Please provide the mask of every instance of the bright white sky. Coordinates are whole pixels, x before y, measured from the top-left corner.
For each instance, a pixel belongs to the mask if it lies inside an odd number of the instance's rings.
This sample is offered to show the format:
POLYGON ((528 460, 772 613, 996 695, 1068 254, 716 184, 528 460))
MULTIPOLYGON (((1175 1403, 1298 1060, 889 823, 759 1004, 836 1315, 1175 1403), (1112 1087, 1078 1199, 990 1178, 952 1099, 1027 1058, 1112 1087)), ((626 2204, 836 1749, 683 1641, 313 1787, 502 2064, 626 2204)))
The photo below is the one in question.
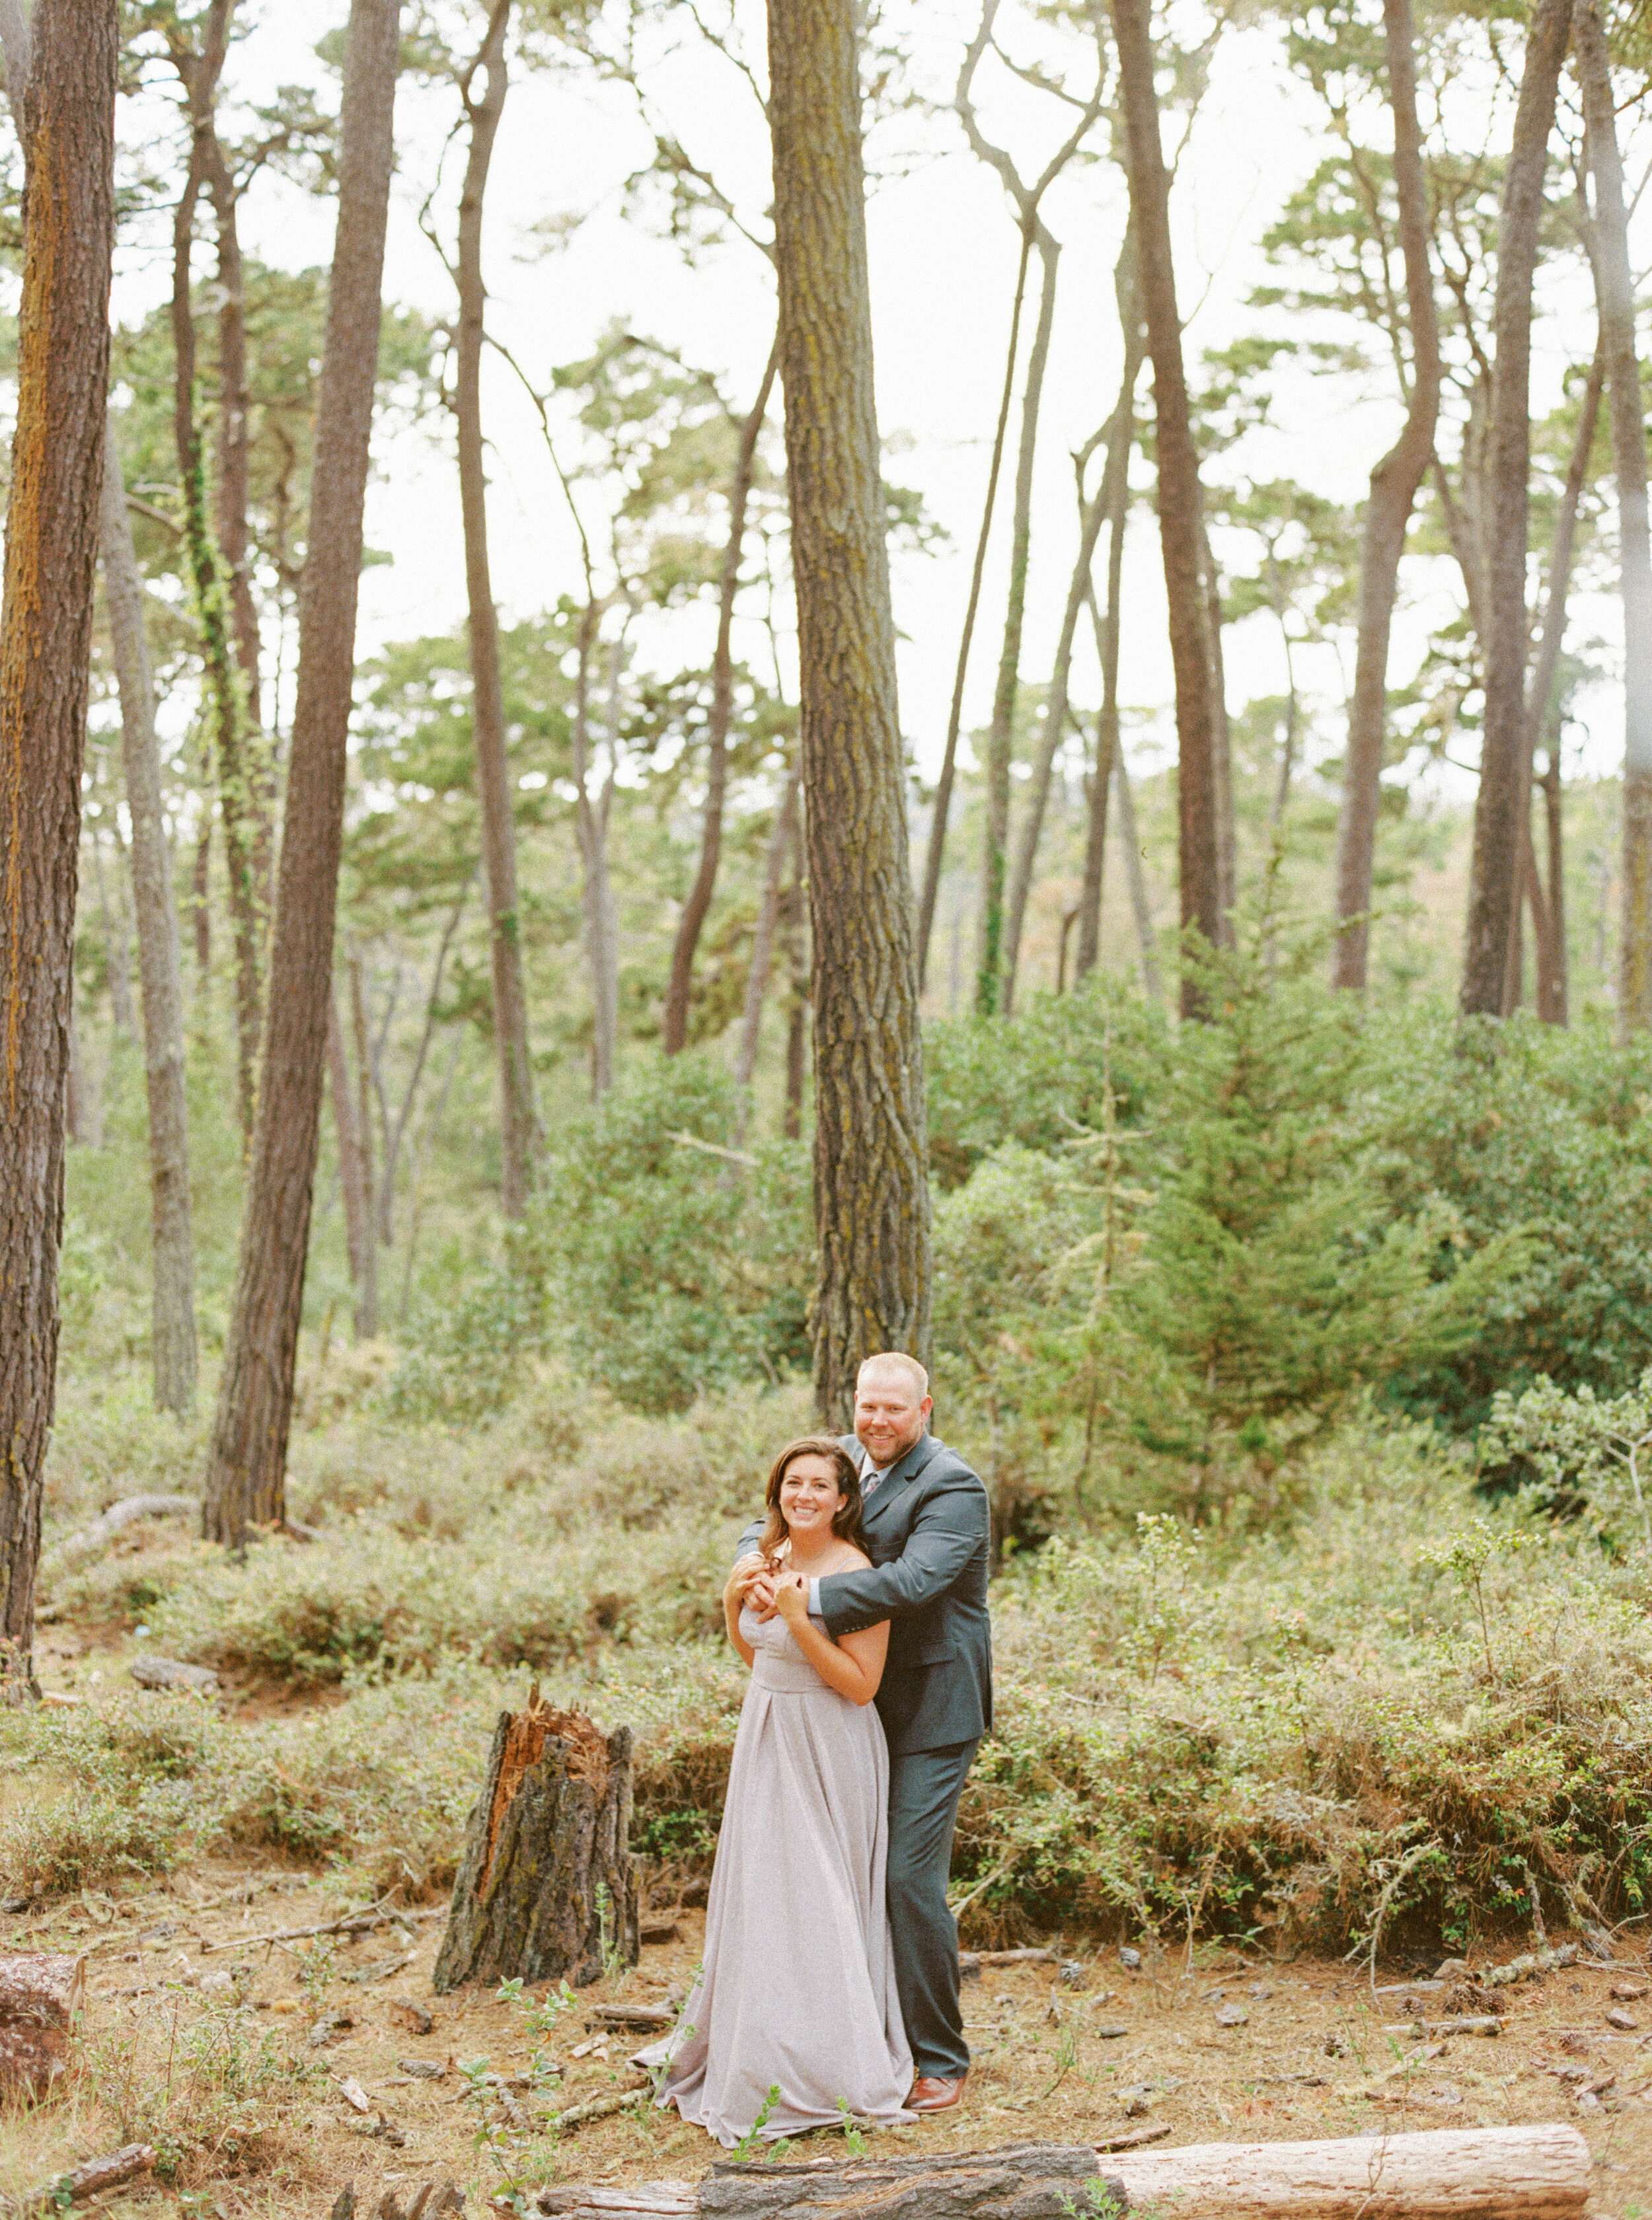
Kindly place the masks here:
MULTIPOLYGON (((870 151, 881 176, 868 208, 880 417, 894 479, 918 487, 951 540, 938 554, 898 556, 895 580, 903 720, 926 770, 939 758, 999 389, 1017 241, 1001 184, 966 149, 955 120, 908 111, 881 127, 870 151)), ((626 220, 620 187, 651 150, 630 95, 577 72, 514 78, 489 189, 487 253, 490 323, 539 383, 552 365, 580 359, 615 317, 717 372, 735 400, 754 393, 772 334, 772 288, 764 259, 739 241, 688 267, 676 249, 626 220), (570 212, 584 218, 562 251, 533 259, 533 227, 570 212)), ((1275 32, 1255 28, 1223 42, 1175 189, 1180 288, 1190 358, 1255 324, 1243 299, 1267 273, 1256 241, 1318 152, 1315 102, 1287 72, 1275 32)), ((1069 172, 1045 204, 1063 251, 1054 353, 1044 405, 1024 677, 1047 677, 1076 540, 1070 454, 1113 407, 1119 352, 1111 279, 1125 213, 1120 173, 1106 160, 1069 172)), ((395 558, 363 579, 362 653, 389 639, 452 627, 464 614, 456 468, 441 430, 380 446, 367 538, 395 558)), ((577 546, 533 411, 502 365, 488 363, 484 417, 493 451, 490 523, 496 589, 506 618, 530 614, 577 586, 577 546)), ((767 134, 748 87, 684 25, 648 74, 658 113, 761 230, 769 193, 767 134)), ((1289 475, 1332 498, 1355 500, 1399 423, 1398 402, 1360 404, 1331 381, 1291 380, 1281 429, 1243 451, 1255 477, 1289 475)), ((415 221, 457 106, 452 92, 403 87, 386 296, 438 315, 452 310, 450 283, 415 221)), ((1156 532, 1144 511, 1132 533, 1127 564, 1122 696, 1127 710, 1159 714, 1131 742, 1140 769, 1164 760, 1171 683, 1156 532)), ((278 83, 315 81, 315 42, 346 18, 346 0, 242 0, 251 34, 231 57, 229 90, 256 101, 278 83)), ((256 187, 245 217, 244 245, 270 262, 326 262, 332 248, 332 209, 272 179, 256 187)), ((1070 127, 1065 111, 988 60, 977 85, 984 127, 1034 168, 1070 127)), ((977 16, 976 0, 903 0, 922 90, 944 100, 977 16)), ((965 728, 985 722, 995 664, 1007 540, 1007 499, 1001 498, 966 707, 965 728)), ((1283 689, 1282 666, 1270 619, 1232 628, 1227 652, 1231 704, 1283 689)), ((1593 348, 1593 309, 1580 296, 1580 315, 1538 331, 1533 405, 1551 406, 1565 364, 1593 348)), ((125 242, 117 264, 116 314, 131 317, 165 296, 169 273, 157 234, 125 242)), ((1005 0, 1000 35, 1019 57, 1065 53, 1074 90, 1085 90, 1085 49, 1075 34, 1057 47, 1015 0, 1005 0)), ((1621 757, 1620 702, 1604 688, 1588 702, 1577 764, 1611 770, 1621 757)), ((710 614, 701 611, 643 650, 661 668, 708 655, 710 614)), ((1395 683, 1410 673, 1431 619, 1449 608, 1437 597, 1403 616, 1395 639, 1395 683)), ((1323 651, 1302 664, 1309 688, 1335 710, 1345 678, 1323 651)), ((738 0, 746 53, 762 59, 761 0, 738 0)), ((1087 641, 1075 687, 1087 705, 1100 689, 1087 641)), ((1615 633, 1615 612, 1607 603, 1579 610, 1580 625, 1615 633)), ((448 154, 448 218, 462 154, 448 154)), ((741 650, 762 667, 756 625, 741 650)))

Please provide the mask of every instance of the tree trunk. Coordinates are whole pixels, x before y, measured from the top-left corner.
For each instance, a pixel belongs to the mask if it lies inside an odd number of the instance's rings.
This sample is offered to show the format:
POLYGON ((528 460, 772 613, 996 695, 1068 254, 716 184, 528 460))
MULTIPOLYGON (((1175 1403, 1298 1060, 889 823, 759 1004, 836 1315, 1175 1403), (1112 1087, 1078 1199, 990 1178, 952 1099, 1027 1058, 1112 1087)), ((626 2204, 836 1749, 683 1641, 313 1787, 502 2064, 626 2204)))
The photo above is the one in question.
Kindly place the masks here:
POLYGON ((203 1510, 207 1537, 241 1547, 249 1522, 278 1522, 284 1516, 284 1472, 313 1190, 333 953, 365 497, 381 320, 382 278, 400 27, 400 0, 351 0, 340 122, 339 213, 316 416, 309 546, 300 590, 298 670, 271 957, 270 1020, 240 1252, 203 1510))
POLYGON ((782 889, 786 864, 799 842, 798 800, 801 763, 794 765, 776 811, 766 857, 764 888, 755 928, 744 1004, 741 1031, 735 1067, 735 1082, 743 1097, 739 1111, 740 1135, 742 1139, 749 1106, 746 1100, 754 1076, 764 999, 782 901, 782 889))
POLYGON ((1619 521, 1619 563, 1624 628, 1625 718, 1622 945, 1618 1023, 1624 1034, 1652 1027, 1652 543, 1649 539, 1646 440, 1635 328, 1635 292, 1629 254, 1624 185, 1615 124, 1615 100, 1599 0, 1577 0, 1573 28, 1585 113, 1587 158, 1595 182, 1592 254, 1606 370, 1619 521))
POLYGON ((354 1330, 357 1341, 370 1338, 376 1331, 377 1242, 373 1239, 369 1191, 364 1175, 358 1103, 352 1086, 335 992, 329 995, 327 1019, 327 1060, 336 1130, 350 1275, 356 1294, 354 1330))
POLYGON ((768 0, 776 259, 801 689, 801 733, 813 955, 815 1124, 814 1200, 820 1253, 814 1323, 815 1393, 823 1418, 846 1425, 858 1362, 878 1349, 903 1349, 925 1362, 930 1344, 932 1254, 921 1031, 872 359, 854 0, 768 0))
POLYGON ((1543 209, 1547 152, 1571 21, 1572 0, 1535 0, 1530 16, 1525 61, 1499 219, 1486 545, 1488 577, 1483 743, 1474 832, 1465 965, 1459 1004, 1465 1014, 1498 1015, 1502 1007, 1512 907, 1519 897, 1523 849, 1520 817, 1526 797, 1525 685, 1529 639, 1525 571, 1528 544, 1530 445, 1529 396, 1532 286, 1543 209))
POLYGON ((38 0, 18 118, 24 152, 23 268, 18 326, 17 390, 0 619, 0 1003, 3 1014, 3 1118, 0 1118, 0 1244, 8 1293, 0 1327, 0 1683, 33 1689, 32 1649, 44 1460, 53 1420, 59 1323, 58 1267, 62 1232, 65 1101, 72 1008, 72 961, 90 643, 104 441, 109 340, 107 315, 114 219, 112 129, 118 28, 115 0, 38 0))
POLYGON ((982 869, 982 903, 976 999, 977 1010, 988 1016, 1000 1009, 1003 987, 1006 871, 1009 832, 1011 766, 1029 562, 1032 483, 1041 396, 1052 333, 1059 244, 1041 223, 1033 218, 1035 240, 1042 266, 1039 314, 1029 356, 1022 404, 1006 620, 987 747, 982 869))
POLYGON ((356 1072, 358 1117, 357 1133, 363 1197, 368 1238, 365 1245, 361 1287, 362 1316, 358 1330, 362 1338, 370 1338, 377 1329, 377 1251, 381 1232, 374 1170, 372 1056, 362 960, 352 936, 346 935, 346 958, 350 990, 351 1025, 356 1072))
POLYGON ((591 663, 601 614, 595 600, 587 600, 578 645, 575 707, 570 734, 571 768, 576 791, 576 833, 581 857, 583 934, 592 987, 592 1094, 599 1103, 613 1083, 617 1039, 617 963, 606 839, 610 780, 592 798, 589 698, 591 663))
POLYGON ((244 1141, 251 1146, 255 1116, 261 1022, 263 922, 256 885, 257 797, 248 758, 242 683, 231 637, 231 596, 209 518, 203 448, 196 414, 196 342, 191 290, 192 240, 196 207, 217 153, 214 113, 218 84, 226 55, 234 0, 210 0, 199 51, 180 29, 170 37, 170 53, 184 89, 191 133, 190 162, 174 219, 171 316, 174 351, 174 436, 182 496, 184 548, 201 644, 236 958, 235 986, 239 1101, 244 1141))
POLYGON ((707 736, 708 786, 700 862, 675 939, 662 1026, 662 1050, 668 1056, 677 1054, 685 1045, 695 953, 714 891, 720 861, 727 768, 727 740, 732 707, 732 627, 738 589, 746 508, 754 474, 757 443, 768 409, 778 363, 777 348, 772 349, 756 402, 744 423, 729 494, 730 525, 720 583, 719 621, 713 669, 713 698, 707 736))
POLYGON ((1104 621, 1092 589, 1089 601, 1102 677, 1103 699, 1098 720, 1095 755, 1090 782, 1084 879, 1080 905, 1075 976, 1082 979, 1094 969, 1098 959, 1108 806, 1114 764, 1119 756, 1119 675, 1123 551, 1130 504, 1129 465, 1135 435, 1135 394, 1146 351, 1133 227, 1127 225, 1125 245, 1115 270, 1115 287, 1125 349, 1125 365, 1109 438, 1106 494, 1108 527, 1107 606, 1104 621))
POLYGON ((801 834, 793 840, 795 877, 787 895, 783 920, 788 968, 788 1019, 782 1133, 789 1140, 801 1139, 807 1071, 807 1031, 806 1023, 811 996, 805 930, 805 894, 801 876, 802 863, 801 834))
POLYGON ((1566 920, 1561 747, 1557 733, 1550 739, 1547 766, 1541 781, 1544 796, 1547 842, 1548 882, 1547 894, 1550 941, 1549 977, 1552 1003, 1540 1013, 1544 1021, 1564 1027, 1568 1025, 1569 967, 1566 920))
POLYGON ((464 548, 475 740, 489 916, 493 1020, 501 1086, 502 1207, 508 1219, 521 1219, 535 1179, 541 1140, 534 1099, 521 953, 512 790, 505 731, 497 614, 490 585, 480 386, 486 296, 481 264, 483 201, 493 150, 508 88, 505 43, 512 0, 492 0, 485 37, 459 87, 471 137, 459 207, 457 273, 459 305, 454 391, 464 548), (479 99, 471 90, 480 73, 487 89, 479 99))
POLYGON ((1334 985, 1362 992, 1366 987, 1375 834, 1386 737, 1386 686, 1399 571, 1412 507, 1433 454, 1441 384, 1437 317, 1428 252, 1429 207, 1416 98, 1413 22, 1411 0, 1383 0, 1387 59, 1394 130, 1394 172, 1412 355, 1412 391, 1406 422, 1395 444, 1372 469, 1362 546, 1356 667, 1337 838, 1335 895, 1339 931, 1333 961, 1334 985))
POLYGON ((1131 787, 1122 750, 1115 750, 1113 773, 1119 808, 1120 840, 1125 851, 1132 912, 1136 928, 1144 994, 1151 1002, 1161 1001, 1163 989, 1157 962, 1156 940, 1144 870, 1131 787))
POLYGON ((170 851, 164 824, 159 758, 155 729, 155 695, 143 614, 143 589, 134 548, 118 454, 111 427, 107 428, 99 529, 104 591, 120 694, 124 782, 131 827, 131 867, 142 996, 152 1200, 152 1363, 155 1405, 183 1416, 194 1408, 197 1362, 180 962, 170 851))
MULTIPOLYGON (((1200 496, 1182 354, 1169 217, 1169 180, 1162 154, 1149 0, 1111 0, 1128 139, 1131 200, 1137 231, 1144 315, 1154 373, 1160 531, 1175 677, 1178 740, 1179 872, 1181 921, 1213 948, 1219 943, 1221 922, 1214 760, 1214 709, 1200 577, 1200 496)), ((1198 1015, 1203 998, 1196 971, 1183 961, 1180 1002, 1184 1015, 1198 1015)))
POLYGON ((480 1794, 470 1815, 448 1921, 432 1978, 439 1994, 470 1983, 511 1979, 589 1985, 614 1963, 634 1967, 639 1956, 638 1891, 628 1841, 632 1804, 632 1736, 623 1725, 607 1737, 581 1712, 558 1712, 541 1700, 535 1685, 521 1714, 500 1714, 480 1794))
POLYGON ((1013 397, 1020 322, 1032 247, 1031 232, 1024 225, 1013 305, 1004 379, 963 629, 961 633, 944 754, 934 798, 918 921, 918 950, 920 990, 926 975, 927 957, 944 853, 968 664, 976 620, 1013 397))
POLYGON ((1004 935, 1002 1008, 1006 1016, 1013 1015, 1021 937, 1034 874, 1055 758, 1067 729, 1071 660, 1079 618, 1089 590, 1095 550, 1107 508, 1108 468, 1105 465, 1101 483, 1090 502, 1084 500, 1083 478, 1090 449, 1087 448, 1078 460, 1080 547, 1069 583, 1041 732, 1025 801, 1010 887, 1004 935))
POLYGON ((388 1246, 393 1239, 393 1217, 397 1168, 402 1143, 421 1084, 434 1030, 442 982, 452 942, 458 929, 475 873, 464 884, 447 919, 433 965, 421 1035, 397 1114, 387 1132, 377 1215, 383 1240, 388 1246))
POLYGON ((263 731, 261 711, 261 642, 250 575, 249 488, 249 398, 246 371, 244 269, 239 240, 236 184, 216 134, 215 113, 208 110, 205 183, 213 203, 217 241, 219 415, 217 527, 217 557, 228 594, 235 655, 240 678, 239 733, 246 794, 246 837, 251 853, 253 914, 261 935, 267 931, 270 918, 274 841, 275 788, 273 760, 263 731))
MULTIPOLYGON (((1565 628, 1578 514, 1596 430, 1605 371, 1605 349, 1599 340, 1581 401, 1562 501, 1556 518, 1540 639, 1526 695, 1526 735, 1521 765, 1523 796, 1518 819, 1530 839, 1530 792, 1537 742, 1549 722, 1565 628)), ((1519 950, 1521 909, 1517 902, 1511 920, 1509 962, 1506 977, 1504 1012, 1508 1014, 1518 1003, 1524 965, 1519 950)), ((1552 973, 1555 951, 1549 951, 1548 969, 1552 973)), ((1546 960, 1539 951, 1540 976, 1546 960)))
POLYGON ((1201 493, 1199 537, 1204 598, 1204 620, 1211 677, 1212 726, 1212 770, 1219 909, 1219 945, 1228 949, 1237 945, 1233 911, 1237 901, 1237 852, 1231 780, 1231 733, 1226 702, 1222 609, 1219 579, 1204 515, 1201 493))
MULTIPOLYGON (((66 2067, 70 2035, 84 1999, 84 1958, 61 1954, 28 1952, 0 1956, 0 2107, 39 2104, 66 2067)), ((49 0, 37 0, 36 22, 39 25, 49 0)), ((39 44, 45 45, 43 24, 39 44)))

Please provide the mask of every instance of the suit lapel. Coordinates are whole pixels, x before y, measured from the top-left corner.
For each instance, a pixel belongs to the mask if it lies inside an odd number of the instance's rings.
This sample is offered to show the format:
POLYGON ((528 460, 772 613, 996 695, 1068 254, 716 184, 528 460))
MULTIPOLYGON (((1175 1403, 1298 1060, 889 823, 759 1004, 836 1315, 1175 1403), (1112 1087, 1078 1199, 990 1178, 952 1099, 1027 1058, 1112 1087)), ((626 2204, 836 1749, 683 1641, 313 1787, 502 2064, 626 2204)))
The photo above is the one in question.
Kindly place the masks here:
POLYGON ((939 1446, 932 1436, 926 1433, 884 1476, 864 1505, 863 1523, 870 1529, 887 1518, 911 1481, 923 1471, 939 1446))

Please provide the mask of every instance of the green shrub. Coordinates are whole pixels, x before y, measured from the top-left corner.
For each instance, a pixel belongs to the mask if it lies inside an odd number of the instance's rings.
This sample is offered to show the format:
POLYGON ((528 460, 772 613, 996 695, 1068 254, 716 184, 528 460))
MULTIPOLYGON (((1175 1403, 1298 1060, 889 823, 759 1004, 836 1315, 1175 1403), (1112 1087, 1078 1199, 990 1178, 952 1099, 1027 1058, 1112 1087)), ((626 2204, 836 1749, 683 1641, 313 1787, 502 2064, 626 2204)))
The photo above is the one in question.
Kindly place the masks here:
POLYGON ((567 1126, 543 1165, 540 1186, 527 1225, 508 1233, 504 1258, 441 1311, 422 1315, 390 1399, 399 1416, 473 1417, 501 1407, 523 1382, 535 1356, 555 1354, 575 1373, 639 1411, 670 1412, 742 1381, 773 1381, 807 1362, 807 1308, 813 1257, 807 1159, 797 1144, 771 1141, 734 1151, 738 1104, 732 1083, 703 1060, 684 1057, 652 1065, 608 1096, 599 1112, 567 1126))

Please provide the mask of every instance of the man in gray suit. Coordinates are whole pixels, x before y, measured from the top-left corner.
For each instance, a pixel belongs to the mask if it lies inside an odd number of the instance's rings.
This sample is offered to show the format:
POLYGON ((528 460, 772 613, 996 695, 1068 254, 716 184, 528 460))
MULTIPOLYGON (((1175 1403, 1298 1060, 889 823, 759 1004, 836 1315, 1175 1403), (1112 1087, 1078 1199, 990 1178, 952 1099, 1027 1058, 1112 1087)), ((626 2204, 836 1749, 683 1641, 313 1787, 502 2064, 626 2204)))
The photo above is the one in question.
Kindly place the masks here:
MULTIPOLYGON (((926 1370, 905 1353, 884 1352, 865 1360, 857 1379, 854 1434, 842 1442, 861 1465, 869 1568, 812 1581, 808 1603, 837 1637, 889 1619, 888 1659, 876 1702, 888 1737, 890 1762, 887 1893, 900 2001, 915 2067, 909 2108, 926 2112, 957 2105, 970 2062, 962 2029, 957 1927, 945 1898, 957 1805, 979 1741, 992 1724, 991 1649, 987 1596, 990 1549, 990 1512, 983 1483, 963 1459, 926 1431, 932 1407, 926 1370)), ((772 1611, 775 1583, 759 1580, 750 1592, 754 1609, 772 1611)), ((754 1525, 741 1543, 748 1550, 760 1529, 754 1525)))

